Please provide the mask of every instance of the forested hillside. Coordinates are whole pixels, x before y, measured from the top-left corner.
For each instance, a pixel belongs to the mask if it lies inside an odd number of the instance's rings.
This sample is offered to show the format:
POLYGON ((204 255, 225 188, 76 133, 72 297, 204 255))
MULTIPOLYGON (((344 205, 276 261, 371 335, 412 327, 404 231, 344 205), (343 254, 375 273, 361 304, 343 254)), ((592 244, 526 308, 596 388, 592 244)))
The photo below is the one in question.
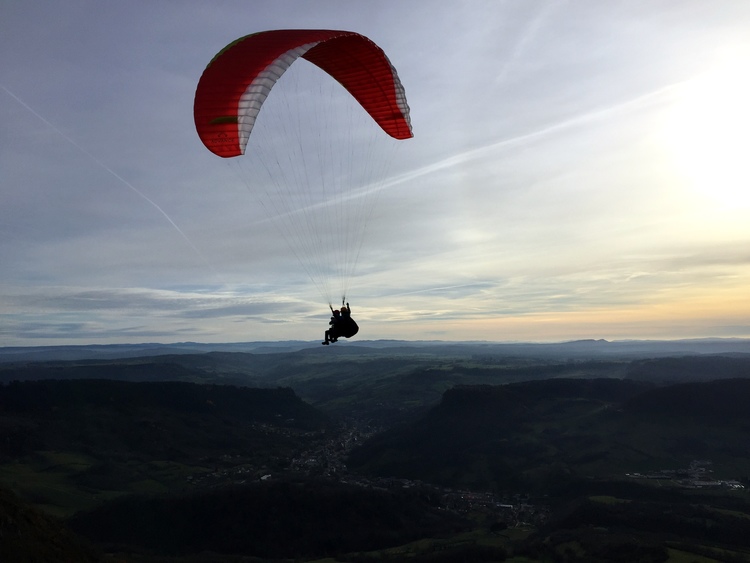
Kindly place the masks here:
POLYGON ((740 374, 746 358, 706 357, 693 366, 688 358, 642 360, 467 356, 445 354, 353 354, 348 350, 328 357, 310 349, 288 354, 216 353, 101 361, 6 364, 0 370, 7 383, 0 386, 0 487, 12 491, 0 512, 1 530, 30 535, 35 551, 26 542, 5 544, 12 554, 77 553, 73 560, 104 558, 143 563, 215 563, 219 561, 330 560, 354 562, 544 561, 667 561, 736 562, 750 560, 749 462, 747 455, 749 378, 721 379, 722 374, 740 374))
POLYGON ((595 380, 554 380, 493 386, 473 386, 457 387, 446 392, 440 404, 418 420, 381 433, 353 451, 349 459, 350 467, 382 475, 396 475, 450 485, 501 491, 513 488, 551 493, 572 479, 595 478, 622 478, 626 473, 685 467, 694 459, 711 459, 725 479, 750 476, 750 462, 745 453, 746 436, 750 426, 750 380, 723 380, 698 384, 683 384, 661 388, 648 383, 628 380, 595 380))

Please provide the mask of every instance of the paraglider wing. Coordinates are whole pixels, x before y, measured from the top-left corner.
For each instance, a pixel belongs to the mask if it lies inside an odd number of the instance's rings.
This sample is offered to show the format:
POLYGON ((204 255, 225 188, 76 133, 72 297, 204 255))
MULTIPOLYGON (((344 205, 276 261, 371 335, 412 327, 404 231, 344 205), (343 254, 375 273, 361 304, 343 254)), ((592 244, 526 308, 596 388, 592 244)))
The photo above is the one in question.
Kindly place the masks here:
POLYGON ((402 85, 394 68, 382 50, 366 37, 353 32, 329 30, 274 30, 248 35, 230 44, 217 54, 205 70, 197 87, 194 104, 194 114, 196 129, 202 141, 211 152, 226 158, 242 155, 262 105, 275 83, 298 57, 302 57, 324 70, 342 85, 362 106, 386 133, 399 140, 412 137, 408 106, 402 85))

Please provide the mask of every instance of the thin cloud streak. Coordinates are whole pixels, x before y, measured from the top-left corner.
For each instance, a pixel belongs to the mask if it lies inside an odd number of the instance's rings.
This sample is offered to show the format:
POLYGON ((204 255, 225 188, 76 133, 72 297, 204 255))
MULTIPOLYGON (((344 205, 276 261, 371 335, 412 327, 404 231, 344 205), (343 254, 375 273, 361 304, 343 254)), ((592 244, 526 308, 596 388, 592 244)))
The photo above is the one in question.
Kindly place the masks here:
POLYGON ((521 59, 527 48, 537 37, 539 32, 556 11, 564 7, 568 2, 564 0, 548 1, 547 4, 541 8, 524 29, 520 37, 505 60, 498 74, 495 79, 495 84, 501 84, 506 81, 508 76, 519 59, 521 59))
POLYGON ((498 141, 460 153, 418 169, 406 172, 385 182, 383 186, 375 189, 383 190, 404 184, 410 181, 455 167, 460 167, 471 161, 480 159, 498 152, 523 146, 581 125, 608 118, 619 113, 633 109, 639 109, 672 93, 690 81, 682 82, 668 85, 628 101, 600 109, 595 109, 583 114, 569 118, 538 130, 498 141))
POLYGON ((191 248, 207 266, 212 267, 210 263, 203 255, 200 251, 174 221, 159 205, 114 171, 102 161, 66 134, 4 86, 0 85, 3 90, 16 101, 33 115, 40 120, 63 139, 81 152, 93 162, 111 175, 157 210, 180 235, 191 248))

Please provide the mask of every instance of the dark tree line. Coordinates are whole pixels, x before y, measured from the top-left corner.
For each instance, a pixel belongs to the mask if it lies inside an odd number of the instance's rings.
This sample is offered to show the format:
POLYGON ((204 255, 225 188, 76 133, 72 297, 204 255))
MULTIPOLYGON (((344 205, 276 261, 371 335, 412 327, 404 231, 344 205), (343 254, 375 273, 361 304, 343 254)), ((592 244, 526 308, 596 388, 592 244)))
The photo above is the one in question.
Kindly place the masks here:
POLYGON ((299 481, 270 483, 212 491, 187 496, 156 498, 129 497, 89 512, 76 514, 69 522, 73 530, 110 549, 129 551, 150 551, 166 555, 183 555, 207 551, 221 553, 280 558, 327 556, 356 551, 368 551, 403 544, 419 538, 446 535, 466 528, 467 524, 456 516, 436 510, 414 494, 370 490, 320 481, 299 481))

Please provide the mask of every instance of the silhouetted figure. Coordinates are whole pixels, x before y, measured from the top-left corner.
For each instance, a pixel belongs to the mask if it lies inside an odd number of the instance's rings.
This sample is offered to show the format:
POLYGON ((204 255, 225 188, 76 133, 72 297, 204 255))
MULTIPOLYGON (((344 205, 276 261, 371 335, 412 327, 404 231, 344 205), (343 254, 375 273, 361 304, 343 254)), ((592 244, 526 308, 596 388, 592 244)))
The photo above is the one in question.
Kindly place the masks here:
POLYGON ((339 337, 350 338, 357 334, 359 328, 357 324, 351 317, 351 309, 348 301, 344 307, 343 304, 340 310, 333 310, 331 306, 332 316, 329 322, 330 328, 325 331, 325 339, 322 345, 328 345, 333 342, 337 341, 339 337))

